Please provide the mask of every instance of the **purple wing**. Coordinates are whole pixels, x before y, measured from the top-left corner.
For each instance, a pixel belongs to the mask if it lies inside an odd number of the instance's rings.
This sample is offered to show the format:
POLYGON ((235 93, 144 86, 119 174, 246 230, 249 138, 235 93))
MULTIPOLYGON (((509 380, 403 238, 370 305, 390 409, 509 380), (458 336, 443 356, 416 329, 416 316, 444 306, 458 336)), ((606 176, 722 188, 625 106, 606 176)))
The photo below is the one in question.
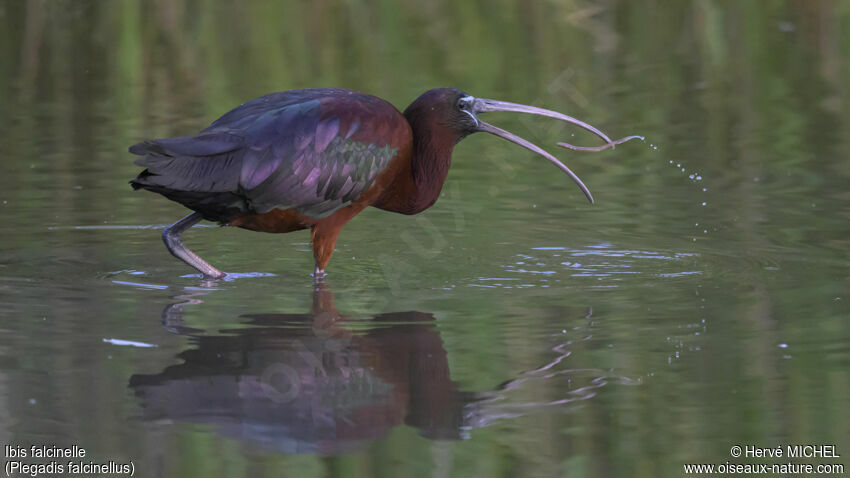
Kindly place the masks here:
POLYGON ((130 152, 144 156, 135 163, 146 168, 132 183, 134 187, 152 190, 202 213, 207 219, 225 222, 242 213, 263 213, 275 209, 295 209, 309 217, 322 218, 349 204, 374 184, 375 179, 397 153, 397 148, 391 145, 393 138, 381 133, 367 141, 360 134, 356 140, 353 135, 366 124, 386 124, 404 119, 396 109, 381 99, 346 90, 298 90, 268 95, 246 103, 226 114, 196 136, 147 141, 130 147, 130 152))

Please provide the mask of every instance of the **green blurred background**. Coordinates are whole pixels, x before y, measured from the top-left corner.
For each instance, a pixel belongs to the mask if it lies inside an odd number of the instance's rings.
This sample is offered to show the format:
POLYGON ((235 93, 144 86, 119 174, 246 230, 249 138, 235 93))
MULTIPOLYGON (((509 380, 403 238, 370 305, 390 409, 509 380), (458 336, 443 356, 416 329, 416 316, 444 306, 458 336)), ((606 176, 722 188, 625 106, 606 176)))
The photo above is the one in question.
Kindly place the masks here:
POLYGON ((684 463, 775 463, 784 460, 732 459, 731 445, 835 444, 842 459, 808 461, 847 464, 850 441, 850 3, 839 1, 606 1, 572 0, 463 2, 91 1, 4 1, 0 10, 0 444, 79 444, 98 460, 135 461, 138 476, 681 476, 684 463), (329 286, 352 331, 368 333, 377 314, 413 310, 433 314, 452 377, 463 391, 497 393, 505 406, 459 440, 430 440, 403 424, 341 456, 292 455, 229 436, 216 426, 179 419, 148 421, 128 381, 133 374, 157 374, 199 343, 162 326, 163 309, 192 295, 197 301, 180 313, 186 325, 216 336, 222 329, 249 328, 243 314, 272 313, 307 314, 313 301, 308 235, 267 235, 227 229, 200 229, 186 235, 187 244, 224 271, 260 271, 274 276, 244 278, 203 291, 188 269, 167 254, 154 228, 185 215, 183 207, 145 192, 132 192, 126 182, 138 172, 125 148, 147 138, 194 134, 230 108, 267 92, 333 85, 381 95, 401 109, 430 87, 455 86, 473 95, 547 107, 578 117, 617 137, 639 133, 647 138, 597 155, 558 150, 556 141, 595 145, 593 137, 545 120, 503 115, 487 119, 551 150, 583 178, 598 200, 592 208, 568 179, 538 157, 496 138, 475 135, 457 146, 443 197, 427 212, 414 218, 367 210, 345 228, 330 266, 329 286), (155 348, 123 347, 102 341, 111 337, 153 344, 155 348), (556 403, 585 385, 591 391, 572 403, 556 403), (498 389, 503 382, 532 377, 514 392, 498 389), (552 377, 533 371, 554 361, 552 377))

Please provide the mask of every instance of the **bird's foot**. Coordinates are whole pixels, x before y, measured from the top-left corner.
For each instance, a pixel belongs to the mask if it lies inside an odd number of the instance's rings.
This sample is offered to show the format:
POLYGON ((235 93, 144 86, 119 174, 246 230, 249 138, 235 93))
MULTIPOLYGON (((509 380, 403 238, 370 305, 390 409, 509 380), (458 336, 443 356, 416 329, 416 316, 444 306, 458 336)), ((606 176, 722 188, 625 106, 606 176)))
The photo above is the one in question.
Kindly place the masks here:
POLYGON ((324 282, 324 279, 327 275, 324 270, 317 267, 316 267, 313 273, 311 274, 317 284, 318 283, 324 282))
POLYGON ((215 269, 215 273, 203 273, 201 278, 205 281, 216 281, 224 279, 229 274, 216 270, 215 269))
POLYGON ((204 273, 201 274, 201 287, 212 287, 220 283, 227 275, 226 273, 216 270, 215 269, 216 274, 204 273))

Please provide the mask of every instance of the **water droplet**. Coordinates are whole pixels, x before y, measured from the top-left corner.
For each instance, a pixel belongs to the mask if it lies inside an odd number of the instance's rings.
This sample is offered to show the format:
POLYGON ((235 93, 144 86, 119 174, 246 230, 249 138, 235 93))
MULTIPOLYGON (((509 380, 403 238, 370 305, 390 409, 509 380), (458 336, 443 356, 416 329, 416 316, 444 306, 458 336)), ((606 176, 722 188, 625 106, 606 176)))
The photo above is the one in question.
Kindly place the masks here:
POLYGON ((703 188, 702 190, 703 192, 707 192, 707 188, 703 188))
POLYGON ((706 206, 707 204, 707 202, 702 202, 701 204, 702 206, 706 206))
POLYGON ((30 398, 28 401, 29 404, 33 405, 37 403, 36 399, 34 398, 30 398))
POLYGON ((694 174, 690 174, 689 177, 689 179, 693 179, 691 180, 695 179, 695 175, 694 174))
POLYGON ((784 343, 781 343, 777 345, 779 348, 788 348, 788 344, 784 343))
POLYGON ((702 179, 701 175, 697 175, 696 178, 697 181, 701 181, 702 179))

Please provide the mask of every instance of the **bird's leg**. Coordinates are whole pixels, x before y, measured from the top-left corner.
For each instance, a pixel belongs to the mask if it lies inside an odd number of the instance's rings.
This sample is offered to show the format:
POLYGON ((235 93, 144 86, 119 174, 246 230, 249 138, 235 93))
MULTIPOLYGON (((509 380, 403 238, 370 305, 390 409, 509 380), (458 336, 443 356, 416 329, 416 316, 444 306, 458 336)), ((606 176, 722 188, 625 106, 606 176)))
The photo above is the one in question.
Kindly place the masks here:
POLYGON ((187 229, 191 227, 202 219, 201 213, 195 212, 170 225, 164 229, 162 237, 165 244, 171 254, 201 272, 205 279, 221 279, 227 275, 209 264, 185 246, 180 236, 187 229))
POLYGON ((312 226, 311 233, 311 239, 315 262, 314 277, 317 282, 322 280, 325 275, 325 269, 334 251, 336 241, 341 228, 341 224, 337 227, 331 226, 329 227, 319 224, 312 226))

